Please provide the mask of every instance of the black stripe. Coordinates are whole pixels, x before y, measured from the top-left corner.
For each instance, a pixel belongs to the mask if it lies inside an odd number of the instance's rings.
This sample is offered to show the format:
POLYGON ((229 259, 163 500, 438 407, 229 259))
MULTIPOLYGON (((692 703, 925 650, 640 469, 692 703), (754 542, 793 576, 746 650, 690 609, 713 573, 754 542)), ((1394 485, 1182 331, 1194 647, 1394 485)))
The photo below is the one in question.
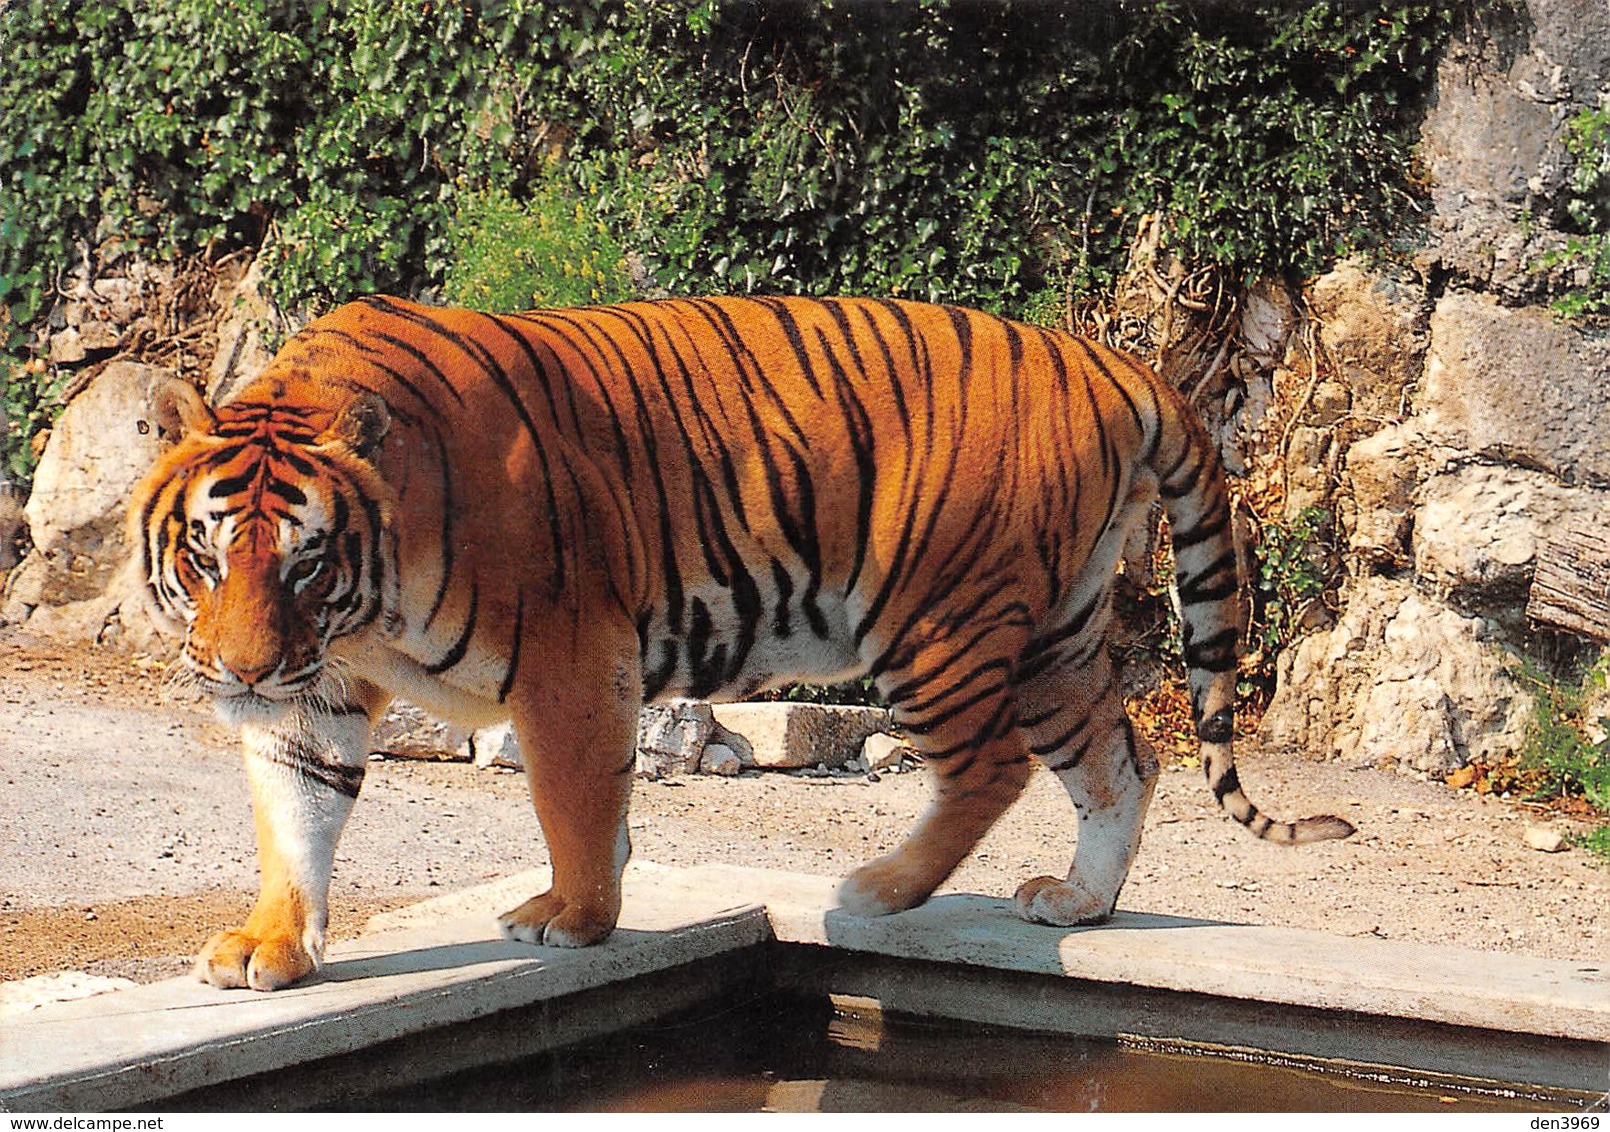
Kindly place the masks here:
POLYGON ((1204 742, 1219 744, 1230 742, 1234 736, 1233 707, 1226 706, 1200 722, 1197 726, 1196 731, 1198 738, 1204 742))
POLYGON ((437 675, 455 666, 463 660, 475 629, 478 611, 478 587, 472 582, 470 588, 469 606, 463 627, 458 638, 440 660, 424 667, 429 675, 437 675))
POLYGON ((1217 801, 1222 804, 1226 796, 1241 789, 1237 769, 1232 765, 1226 774, 1217 781, 1211 783, 1211 789, 1217 801))
POLYGON ((1227 550, 1201 570, 1191 572, 1190 576, 1181 578, 1178 589, 1182 605, 1222 599, 1236 592, 1238 585, 1235 554, 1233 550, 1227 550))
POLYGON ((700 598, 694 598, 690 604, 691 618, 690 633, 687 645, 692 682, 690 692, 693 699, 707 698, 724 684, 726 678, 728 647, 724 641, 711 649, 710 644, 713 631, 713 624, 708 608, 700 598))
POLYGON ((833 376, 835 393, 848 430, 857 473, 857 487, 855 552, 851 567, 843 583, 846 593, 854 588, 863 567, 869 544, 876 477, 875 442, 875 428, 868 412, 854 389, 851 378, 839 361, 823 333, 818 331, 819 341, 833 376))
POLYGON ((241 474, 217 480, 209 487, 208 497, 214 499, 226 499, 248 489, 258 472, 258 468, 255 463, 241 474))
POLYGON ((1169 482, 1173 477, 1175 473, 1171 473, 1160 482, 1159 493, 1163 498, 1172 500, 1181 498, 1189 494, 1194 490, 1205 467, 1205 462, 1198 462, 1189 472, 1184 483, 1177 487, 1169 482))
POLYGON ((1211 519, 1204 521, 1199 520, 1197 526, 1185 533, 1171 533, 1171 544, 1176 552, 1193 547, 1223 534, 1229 526, 1231 517, 1227 507, 1218 509, 1211 519))
POLYGON ((773 623, 773 634, 780 639, 787 639, 792 633, 789 604, 794 588, 793 578, 781 563, 773 558, 772 563, 773 580, 777 590, 777 598, 773 623))
POLYGON ((259 756, 277 765, 285 767, 314 780, 350 798, 358 798, 365 775, 364 766, 352 767, 322 759, 316 753, 293 741, 283 750, 275 743, 266 754, 259 752, 259 756))
POLYGON ((265 490, 269 493, 277 496, 292 506, 306 505, 308 499, 307 495, 292 483, 278 478, 270 478, 265 485, 265 490))
MULTIPOLYGON (((1238 629, 1231 627, 1222 630, 1200 643, 1186 640, 1184 654, 1188 667, 1213 672, 1226 672, 1236 667, 1236 645, 1239 635, 1238 629)), ((1190 637, 1190 626, 1187 621, 1186 636, 1190 637)))
POLYGON ((519 666, 523 641, 524 593, 521 589, 516 596, 516 606, 506 673, 500 686, 497 698, 499 703, 505 702, 513 686, 519 666))

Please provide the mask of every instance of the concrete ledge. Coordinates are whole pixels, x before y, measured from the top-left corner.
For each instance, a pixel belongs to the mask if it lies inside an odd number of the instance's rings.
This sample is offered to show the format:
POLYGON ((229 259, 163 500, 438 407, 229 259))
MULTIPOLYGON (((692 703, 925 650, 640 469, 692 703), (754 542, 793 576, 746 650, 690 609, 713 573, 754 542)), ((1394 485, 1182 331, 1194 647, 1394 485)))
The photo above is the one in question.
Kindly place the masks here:
MULTIPOLYGON (((208 1085, 322 1059, 421 1031, 566 996, 751 947, 770 938, 764 911, 718 891, 694 895, 683 885, 662 886, 657 879, 668 870, 639 865, 630 871, 626 912, 619 928, 603 946, 576 950, 534 947, 502 940, 490 915, 420 921, 413 926, 372 933, 334 950, 316 978, 275 993, 214 989, 186 977, 46 1007, 8 1021, 0 1038, 0 1110, 111 1110, 146 1103, 208 1085)), ((522 899, 546 886, 545 876, 522 876, 522 899)), ((622 1009, 621 1025, 635 1024, 629 1009, 622 1009)))
MULTIPOLYGON (((852 953, 889 996, 969 1020, 1040 1026, 1023 1002, 1076 993, 1101 1006, 1108 1033, 1169 1037, 1167 1016, 1124 1030, 1124 1017, 1189 1011, 1204 1017, 1231 1005, 1301 1017, 1346 1058, 1348 1032, 1370 1018, 1463 1029, 1466 1043, 1509 1033, 1528 1043, 1527 1064, 1548 1061, 1551 1041, 1577 1066, 1602 1064, 1596 1043, 1610 1043, 1610 980, 1603 966, 1129 913, 1100 928, 1061 930, 1022 923, 1004 900, 948 895, 902 915, 864 921, 833 910, 834 879, 718 866, 682 870, 635 864, 628 869, 622 927, 601 947, 572 951, 532 947, 499 940, 492 917, 547 885, 545 874, 524 874, 375 918, 363 938, 335 950, 318 979, 273 994, 213 989, 185 978, 46 1007, 7 1022, 0 1038, 0 1109, 16 1110, 124 1108, 377 1045, 397 1038, 539 1003, 593 1001, 586 1018, 624 1028, 686 1003, 621 984, 729 957, 735 971, 767 941, 796 945, 788 954, 852 953)), ((576 1040, 593 1021, 566 1022, 554 1040, 576 1040)), ((1579 1087, 1580 1067, 1536 1081, 1579 1087)), ((1425 1040, 1444 1043, 1452 1030, 1439 1028, 1425 1040)))
POLYGON ((1603 963, 1538 959, 1502 953, 1474 952, 1370 938, 1336 936, 1317 931, 1220 923, 1161 915, 1121 912, 1106 924, 1079 929, 1052 929, 1020 921, 1009 901, 968 895, 940 896, 904 914, 864 920, 832 910, 833 879, 710 865, 686 871, 694 889, 726 890, 766 908, 775 938, 897 958, 941 962, 1142 987, 1554 1037, 1610 1043, 1610 957, 1603 963))

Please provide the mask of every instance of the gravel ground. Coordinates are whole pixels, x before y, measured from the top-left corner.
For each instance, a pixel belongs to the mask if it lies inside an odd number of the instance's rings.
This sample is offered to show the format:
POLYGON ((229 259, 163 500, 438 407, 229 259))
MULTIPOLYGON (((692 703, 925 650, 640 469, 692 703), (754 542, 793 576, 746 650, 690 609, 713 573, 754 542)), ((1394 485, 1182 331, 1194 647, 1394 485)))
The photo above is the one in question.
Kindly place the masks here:
MULTIPOLYGON (((0 980, 71 969, 149 980, 181 973, 206 936, 243 918, 256 885, 250 810, 235 740, 200 703, 165 692, 156 666, 102 651, 66 649, 14 636, 0 639, 0 847, 0 980)), ((1610 955, 1610 871, 1576 849, 1547 855, 1524 846, 1525 825, 1550 821, 1567 832, 1587 827, 1540 810, 1386 772, 1280 758, 1243 744, 1237 758, 1251 797, 1278 817, 1335 811, 1360 827, 1355 838, 1289 850, 1257 842, 1216 810, 1196 770, 1165 770, 1123 908, 1598 962, 1610 955)), ((375 760, 341 846, 332 891, 332 935, 351 936, 371 913, 547 862, 522 775, 461 764, 386 758, 375 760)), ((828 780, 752 771, 737 779, 694 777, 637 784, 630 825, 637 858, 672 865, 726 862, 838 876, 896 844, 926 805, 928 781, 920 772, 828 780)), ((946 887, 1005 896, 1030 875, 1066 872, 1076 829, 1071 807, 1050 775, 1036 774, 1029 789, 946 887)))

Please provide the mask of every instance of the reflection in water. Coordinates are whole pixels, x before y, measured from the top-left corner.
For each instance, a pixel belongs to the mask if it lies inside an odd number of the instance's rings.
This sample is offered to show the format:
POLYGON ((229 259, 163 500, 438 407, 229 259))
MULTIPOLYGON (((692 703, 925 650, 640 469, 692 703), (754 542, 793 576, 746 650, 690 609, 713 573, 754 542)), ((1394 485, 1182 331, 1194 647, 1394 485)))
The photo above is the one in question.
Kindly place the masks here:
POLYGON ((729 996, 635 1030, 526 1059, 341 1102, 342 1109, 473 1111, 819 1112, 1039 1111, 1512 1111, 1542 1108, 1524 1100, 1458 1094, 1245 1061, 1139 1050, 1108 1042, 999 1030, 962 1023, 883 1018, 874 1013, 835 1009, 827 1000, 769 993, 729 996))

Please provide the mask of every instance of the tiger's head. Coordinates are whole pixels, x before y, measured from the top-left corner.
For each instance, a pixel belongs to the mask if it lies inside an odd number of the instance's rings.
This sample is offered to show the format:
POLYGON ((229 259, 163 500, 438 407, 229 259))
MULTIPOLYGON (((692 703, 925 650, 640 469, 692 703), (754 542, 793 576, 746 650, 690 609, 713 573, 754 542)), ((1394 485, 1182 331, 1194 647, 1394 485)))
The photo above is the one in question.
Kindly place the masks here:
POLYGON ((131 540, 157 613, 184 632, 182 663, 185 677, 212 696, 223 715, 232 721, 271 721, 302 702, 332 699, 340 679, 327 662, 330 641, 391 617, 395 579, 390 533, 390 493, 368 459, 391 426, 386 404, 373 393, 346 394, 327 405, 253 394, 276 385, 257 386, 215 413, 187 383, 171 382, 156 390, 152 405, 159 430, 173 443, 133 493, 130 510, 131 540))

